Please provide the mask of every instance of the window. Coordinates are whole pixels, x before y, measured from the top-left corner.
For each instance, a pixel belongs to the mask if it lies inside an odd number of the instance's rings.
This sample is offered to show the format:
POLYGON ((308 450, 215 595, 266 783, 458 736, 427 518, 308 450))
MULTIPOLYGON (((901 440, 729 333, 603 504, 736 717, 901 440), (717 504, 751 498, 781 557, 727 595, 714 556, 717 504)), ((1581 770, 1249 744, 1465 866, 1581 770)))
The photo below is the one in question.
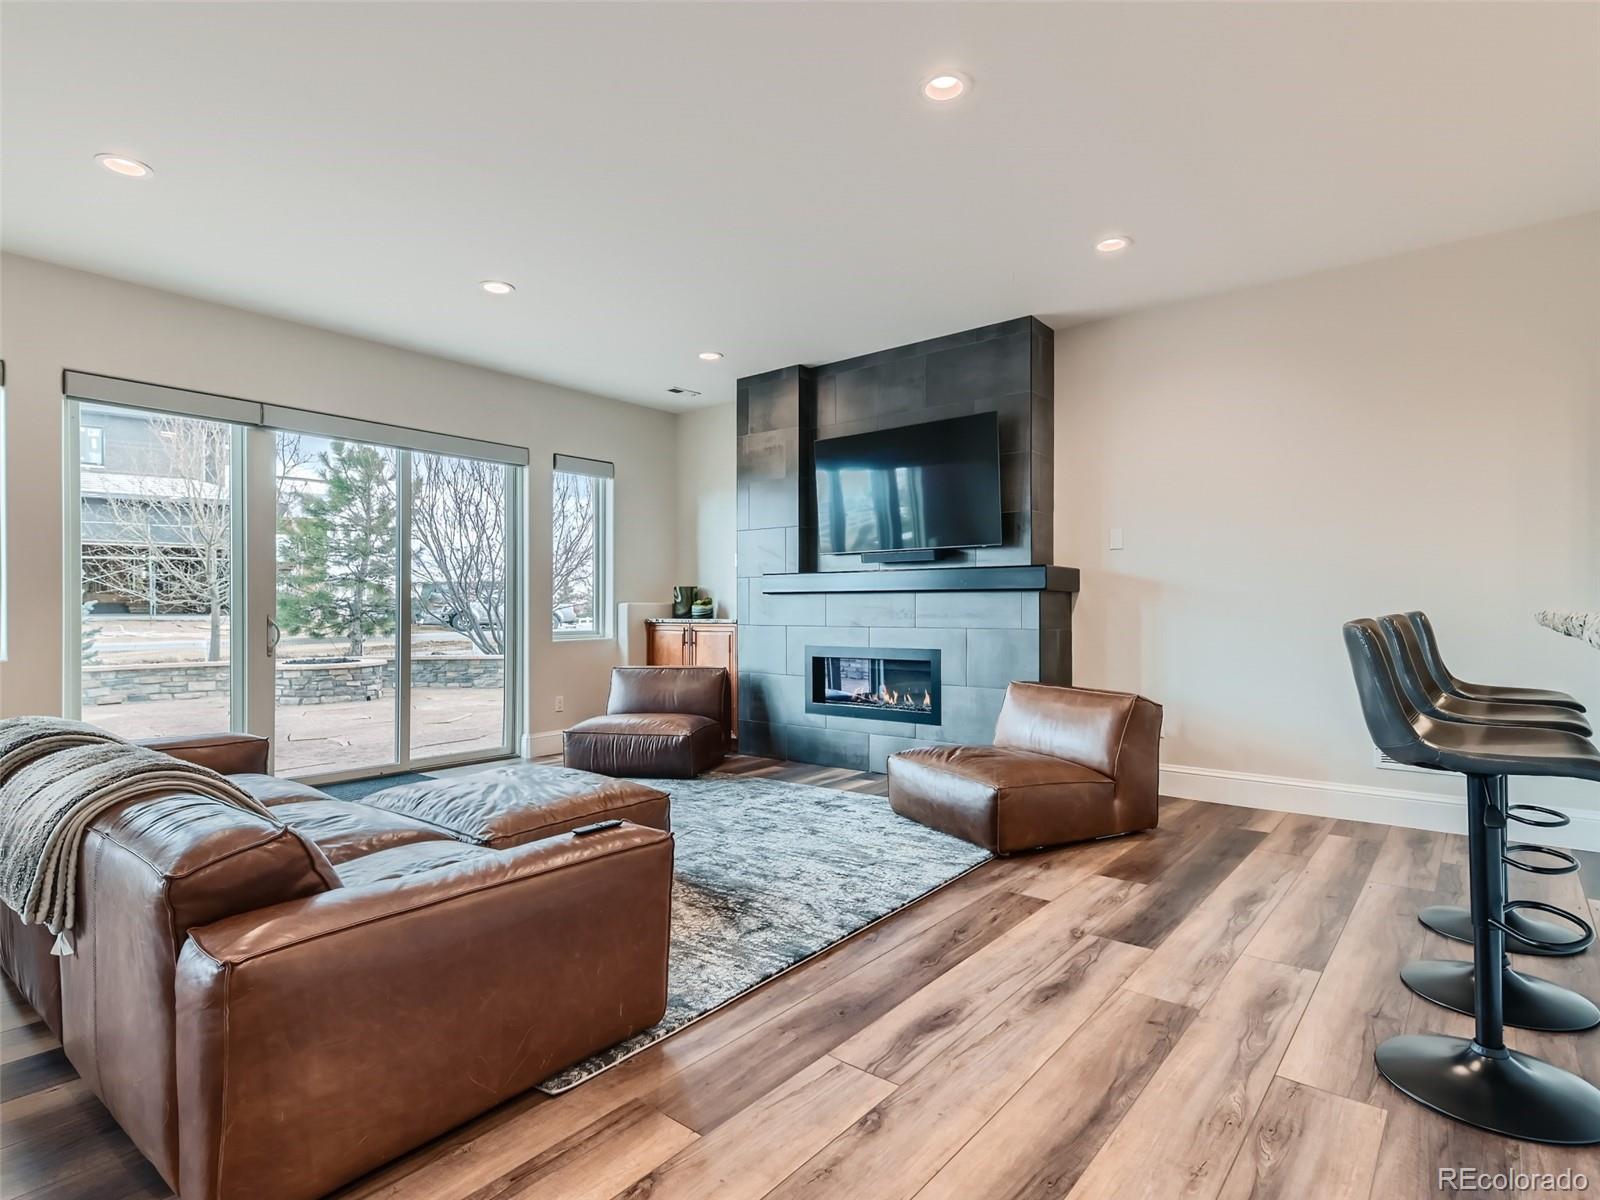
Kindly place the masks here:
POLYGON ((610 506, 613 466, 609 463, 557 455, 554 464, 552 495, 552 633, 557 638, 590 638, 610 636, 610 506))
POLYGON ((149 737, 237 728, 232 702, 235 656, 232 634, 236 524, 233 461, 241 431, 229 424, 183 416, 80 404, 74 426, 81 466, 102 461, 106 430, 113 434, 119 470, 77 476, 76 555, 79 582, 79 697, 83 719, 127 737, 149 737))
POLYGON ((318 781, 480 760, 514 753, 521 723, 519 645, 523 475, 528 453, 520 448, 68 371, 66 466, 76 494, 69 510, 68 692, 84 719, 130 737, 237 729, 272 737, 274 771, 318 781), (246 523, 241 514, 276 507, 277 521, 246 523))

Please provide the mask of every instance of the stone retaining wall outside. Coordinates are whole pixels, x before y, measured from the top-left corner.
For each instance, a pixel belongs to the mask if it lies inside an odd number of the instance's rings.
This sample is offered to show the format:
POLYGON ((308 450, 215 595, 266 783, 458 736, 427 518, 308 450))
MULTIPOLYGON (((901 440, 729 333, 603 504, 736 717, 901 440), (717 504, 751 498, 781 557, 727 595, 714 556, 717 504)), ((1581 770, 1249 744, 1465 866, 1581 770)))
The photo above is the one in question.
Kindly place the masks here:
MULTIPOLYGON (((228 690, 228 668, 226 663, 204 662, 137 666, 91 665, 82 668, 83 702, 86 706, 190 698, 213 695, 228 690)), ((348 663, 278 663, 275 676, 275 691, 278 704, 301 705, 377 699, 394 688, 393 662, 385 659, 365 658, 348 663)), ((503 684, 503 668, 500 656, 420 656, 412 661, 413 688, 500 688, 503 684)))

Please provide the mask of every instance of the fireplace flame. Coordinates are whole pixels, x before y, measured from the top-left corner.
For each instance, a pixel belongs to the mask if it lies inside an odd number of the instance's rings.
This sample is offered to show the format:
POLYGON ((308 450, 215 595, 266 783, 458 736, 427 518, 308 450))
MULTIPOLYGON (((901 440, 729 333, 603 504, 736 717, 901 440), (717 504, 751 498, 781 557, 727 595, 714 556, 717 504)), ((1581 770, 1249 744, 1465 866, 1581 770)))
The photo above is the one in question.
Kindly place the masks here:
POLYGON ((885 708, 897 708, 902 710, 932 712, 932 690, 925 688, 919 700, 909 686, 903 690, 891 687, 886 683, 882 683, 875 692, 869 686, 861 686, 847 694, 850 702, 875 705, 885 708))

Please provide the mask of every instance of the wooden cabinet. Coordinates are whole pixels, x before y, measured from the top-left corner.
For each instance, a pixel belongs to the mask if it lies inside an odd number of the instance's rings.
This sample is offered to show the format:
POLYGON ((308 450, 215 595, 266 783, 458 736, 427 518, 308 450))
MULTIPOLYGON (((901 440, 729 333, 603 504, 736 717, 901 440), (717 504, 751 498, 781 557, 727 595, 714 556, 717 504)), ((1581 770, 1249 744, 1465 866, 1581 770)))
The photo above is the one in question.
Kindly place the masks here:
POLYGON ((684 623, 653 621, 647 624, 647 666, 712 666, 725 668, 729 675, 731 694, 729 737, 736 742, 738 733, 738 693, 737 626, 730 623, 684 623))
POLYGON ((678 666, 693 665, 690 649, 690 626, 681 624, 650 623, 647 627, 647 665, 658 666, 678 666))

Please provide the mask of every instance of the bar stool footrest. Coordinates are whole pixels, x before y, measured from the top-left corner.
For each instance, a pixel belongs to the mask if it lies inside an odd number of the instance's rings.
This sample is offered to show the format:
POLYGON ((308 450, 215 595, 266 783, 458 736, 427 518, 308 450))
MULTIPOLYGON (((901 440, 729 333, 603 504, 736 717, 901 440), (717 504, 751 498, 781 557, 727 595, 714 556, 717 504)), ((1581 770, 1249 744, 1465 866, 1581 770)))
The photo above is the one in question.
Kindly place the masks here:
POLYGON ((1564 875, 1576 872, 1581 868, 1576 857, 1563 850, 1529 843, 1514 843, 1506 846, 1501 859, 1506 865, 1527 873, 1546 875, 1564 875), (1540 866, 1520 860, 1515 856, 1519 852, 1523 853, 1544 855, 1556 860, 1557 866, 1540 866))
POLYGON ((1535 945, 1553 954, 1572 954, 1586 949, 1593 944, 1596 934, 1594 927, 1577 914, 1548 903, 1532 900, 1509 901, 1504 905, 1502 918, 1488 917, 1489 924, 1507 933, 1517 937, 1519 941, 1535 945), (1582 932, 1577 938, 1558 941, 1545 941, 1535 942, 1524 934, 1514 934, 1506 922, 1506 918, 1525 909, 1546 913, 1568 921, 1582 932))
POLYGON ((1507 818, 1517 822, 1535 827, 1551 829, 1564 827, 1571 824, 1570 816, 1555 810, 1541 806, 1525 804, 1515 804, 1505 809, 1507 818), (1524 815, 1526 813, 1536 813, 1551 819, 1545 820, 1536 820, 1524 815))
MULTIPOLYGON (((1562 957, 1580 953, 1586 948, 1582 945, 1558 951, 1539 949, 1540 945, 1561 944, 1566 929, 1512 911, 1505 914, 1506 950, 1511 953, 1540 957, 1562 957)), ((1418 915, 1419 922, 1432 931, 1452 940, 1471 945, 1474 941, 1469 910, 1461 906, 1435 905, 1422 909, 1418 915)))

